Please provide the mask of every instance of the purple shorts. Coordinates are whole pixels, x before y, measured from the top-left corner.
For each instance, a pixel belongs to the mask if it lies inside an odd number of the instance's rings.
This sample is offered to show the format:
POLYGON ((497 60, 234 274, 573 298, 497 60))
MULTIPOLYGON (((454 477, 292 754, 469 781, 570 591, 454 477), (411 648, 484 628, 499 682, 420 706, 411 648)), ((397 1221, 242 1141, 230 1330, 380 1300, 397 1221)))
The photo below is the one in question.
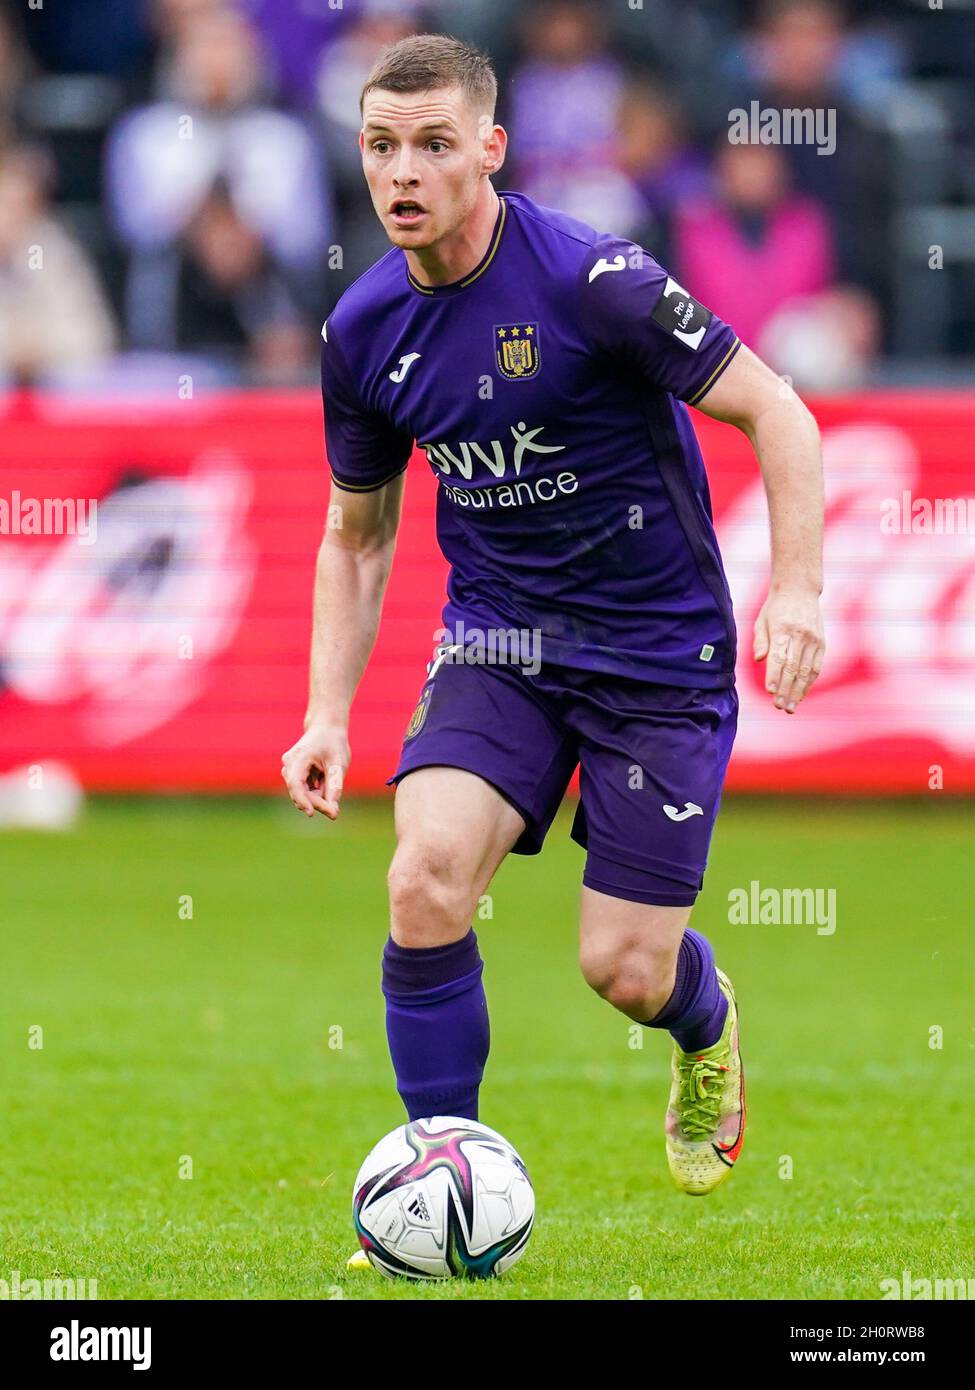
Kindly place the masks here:
POLYGON ((691 905, 699 892, 737 724, 738 702, 734 686, 713 690, 688 689, 546 664, 534 675, 515 665, 463 664, 434 660, 406 732, 400 760, 389 785, 423 766, 444 765, 468 770, 492 784, 521 815, 527 826, 512 851, 522 854, 538 854, 577 765, 581 765, 580 798, 570 835, 588 851, 582 881, 593 889, 627 900, 657 905, 691 905))

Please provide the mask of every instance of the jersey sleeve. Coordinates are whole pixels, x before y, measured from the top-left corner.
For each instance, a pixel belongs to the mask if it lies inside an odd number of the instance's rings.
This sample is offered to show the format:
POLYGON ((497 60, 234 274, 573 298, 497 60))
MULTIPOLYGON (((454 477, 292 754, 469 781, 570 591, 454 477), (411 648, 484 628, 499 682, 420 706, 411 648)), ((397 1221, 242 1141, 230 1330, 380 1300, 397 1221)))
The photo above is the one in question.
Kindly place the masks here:
POLYGON ((648 382, 690 404, 700 400, 733 358, 741 342, 731 327, 698 301, 642 248, 621 238, 602 237, 591 247, 580 272, 581 318, 590 345, 607 360, 636 372, 648 382))
POLYGON ((327 462, 334 482, 346 490, 362 492, 376 490, 389 482, 406 468, 413 449, 413 438, 394 429, 390 422, 364 406, 332 327, 327 321, 322 331, 321 375, 327 462))

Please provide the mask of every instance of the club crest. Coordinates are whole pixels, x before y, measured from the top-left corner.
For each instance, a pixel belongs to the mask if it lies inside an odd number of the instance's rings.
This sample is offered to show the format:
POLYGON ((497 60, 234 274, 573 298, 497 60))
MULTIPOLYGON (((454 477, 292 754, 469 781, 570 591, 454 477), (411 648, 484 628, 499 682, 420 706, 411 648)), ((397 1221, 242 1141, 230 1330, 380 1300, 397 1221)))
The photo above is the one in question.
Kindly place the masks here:
POLYGON ((499 372, 504 378, 512 380, 522 380, 537 375, 540 365, 539 329, 537 323, 514 323, 494 327, 496 359, 499 372))
POLYGON ((411 717, 404 736, 405 741, 417 736, 424 725, 432 692, 432 687, 428 685, 423 691, 411 717))

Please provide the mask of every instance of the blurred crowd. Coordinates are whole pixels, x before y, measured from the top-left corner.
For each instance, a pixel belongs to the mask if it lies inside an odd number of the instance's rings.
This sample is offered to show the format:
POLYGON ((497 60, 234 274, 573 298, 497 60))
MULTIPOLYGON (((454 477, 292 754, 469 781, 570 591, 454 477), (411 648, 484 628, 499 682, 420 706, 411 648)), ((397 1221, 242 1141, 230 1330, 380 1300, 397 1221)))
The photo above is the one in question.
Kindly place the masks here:
MULTIPOLYGON (((489 49, 500 76, 499 118, 511 134, 508 164, 497 182, 639 242, 776 367, 807 389, 843 389, 875 380, 885 364, 912 352, 899 316, 911 311, 902 273, 905 200, 935 198, 956 211, 975 207, 975 11, 970 0, 946 0, 940 11, 923 0, 535 0, 80 0, 69 6, 0 0, 0 382, 112 390, 173 379, 173 364, 206 384, 296 385, 315 380, 319 325, 345 287, 388 247, 361 180, 357 140, 361 83, 381 49, 408 33, 431 29, 466 37, 489 49), (826 155, 813 144, 731 143, 730 113, 753 108, 810 108, 835 112, 835 149, 826 155), (944 187, 925 187, 925 160, 904 157, 904 132, 920 110, 936 133, 931 159, 949 170, 944 187)), ((975 298, 969 261, 927 351, 948 359, 975 356, 975 298)))

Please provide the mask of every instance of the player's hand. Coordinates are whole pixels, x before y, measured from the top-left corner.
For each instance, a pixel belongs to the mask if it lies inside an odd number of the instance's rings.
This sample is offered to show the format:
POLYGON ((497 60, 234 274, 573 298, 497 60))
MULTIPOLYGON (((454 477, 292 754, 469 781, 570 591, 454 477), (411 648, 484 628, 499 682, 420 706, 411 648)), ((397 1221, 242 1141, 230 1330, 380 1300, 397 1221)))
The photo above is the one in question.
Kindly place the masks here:
POLYGON ((345 773, 351 758, 346 725, 311 724, 303 735, 282 757, 282 775, 291 798, 296 807, 311 818, 317 811, 334 821, 338 817, 345 773))
POLYGON ((774 707, 792 714, 820 674, 825 650, 825 641, 818 594, 812 589, 798 588, 779 588, 769 594, 756 619, 754 635, 754 656, 756 661, 767 659, 765 686, 774 698, 774 707))

